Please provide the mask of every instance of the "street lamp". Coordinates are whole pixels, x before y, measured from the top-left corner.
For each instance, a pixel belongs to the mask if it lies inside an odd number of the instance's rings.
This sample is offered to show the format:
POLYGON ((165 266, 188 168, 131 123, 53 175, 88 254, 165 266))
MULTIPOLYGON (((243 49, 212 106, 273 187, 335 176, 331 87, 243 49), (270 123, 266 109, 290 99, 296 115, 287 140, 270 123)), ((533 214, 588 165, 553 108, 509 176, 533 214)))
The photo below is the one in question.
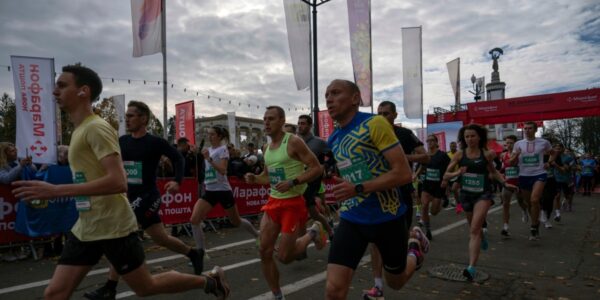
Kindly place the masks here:
POLYGON ((470 77, 473 86, 473 90, 475 91, 468 91, 475 96, 474 97, 475 102, 477 102, 482 99, 480 95, 482 94, 483 83, 481 79, 480 81, 474 74, 470 77))

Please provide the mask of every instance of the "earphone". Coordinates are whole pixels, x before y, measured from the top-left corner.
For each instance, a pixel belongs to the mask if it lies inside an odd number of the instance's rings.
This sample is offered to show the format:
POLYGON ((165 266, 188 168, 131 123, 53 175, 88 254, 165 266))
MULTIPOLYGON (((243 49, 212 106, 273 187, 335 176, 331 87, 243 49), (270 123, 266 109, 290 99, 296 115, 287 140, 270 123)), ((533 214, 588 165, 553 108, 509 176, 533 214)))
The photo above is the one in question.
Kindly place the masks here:
POLYGON ((86 94, 82 91, 81 91, 76 95, 80 96, 84 96, 86 94))

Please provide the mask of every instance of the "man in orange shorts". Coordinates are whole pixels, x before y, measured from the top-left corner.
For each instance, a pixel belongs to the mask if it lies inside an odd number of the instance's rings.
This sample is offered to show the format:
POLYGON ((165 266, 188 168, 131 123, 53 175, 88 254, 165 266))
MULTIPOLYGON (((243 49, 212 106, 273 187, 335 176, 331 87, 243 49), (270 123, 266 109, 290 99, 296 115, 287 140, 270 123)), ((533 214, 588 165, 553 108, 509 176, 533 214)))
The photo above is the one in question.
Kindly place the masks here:
POLYGON ((265 212, 262 218, 260 226, 260 246, 261 268, 275 299, 284 299, 279 283, 279 273, 273 255, 276 241, 281 232, 277 257, 281 263, 289 264, 306 251, 307 247, 313 240, 318 251, 326 245, 327 234, 321 223, 317 221, 308 229, 306 234, 299 236, 299 229, 305 225, 307 218, 307 211, 303 194, 306 188, 306 183, 315 180, 324 172, 315 155, 309 149, 302 139, 294 135, 283 131, 283 127, 285 123, 285 111, 279 106, 269 106, 264 115, 264 122, 265 132, 272 140, 270 144, 266 146, 264 155, 265 165, 264 171, 258 176, 248 172, 245 177, 247 183, 271 184, 270 195, 267 204, 261 209, 265 212))

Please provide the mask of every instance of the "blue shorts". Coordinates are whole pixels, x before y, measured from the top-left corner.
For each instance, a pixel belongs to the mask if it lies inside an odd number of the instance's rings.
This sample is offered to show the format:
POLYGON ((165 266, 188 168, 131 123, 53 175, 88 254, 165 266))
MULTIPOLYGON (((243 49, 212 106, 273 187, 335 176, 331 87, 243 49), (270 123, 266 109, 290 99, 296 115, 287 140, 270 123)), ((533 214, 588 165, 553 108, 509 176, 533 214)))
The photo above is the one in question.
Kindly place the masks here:
POLYGON ((547 174, 544 174, 546 173, 534 176, 519 176, 518 180, 519 188, 523 190, 532 191, 534 184, 539 181, 542 182, 546 182, 547 178, 547 174))

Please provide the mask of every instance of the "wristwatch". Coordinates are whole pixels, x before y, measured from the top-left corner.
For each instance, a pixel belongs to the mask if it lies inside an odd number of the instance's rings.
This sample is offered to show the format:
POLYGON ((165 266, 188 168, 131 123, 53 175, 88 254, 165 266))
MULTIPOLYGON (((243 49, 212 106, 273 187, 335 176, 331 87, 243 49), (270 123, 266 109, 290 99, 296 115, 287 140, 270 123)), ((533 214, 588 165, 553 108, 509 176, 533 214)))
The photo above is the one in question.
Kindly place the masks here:
POLYGON ((359 184, 361 183, 355 185, 355 190, 357 194, 360 194, 364 192, 364 188, 363 184, 359 184))

